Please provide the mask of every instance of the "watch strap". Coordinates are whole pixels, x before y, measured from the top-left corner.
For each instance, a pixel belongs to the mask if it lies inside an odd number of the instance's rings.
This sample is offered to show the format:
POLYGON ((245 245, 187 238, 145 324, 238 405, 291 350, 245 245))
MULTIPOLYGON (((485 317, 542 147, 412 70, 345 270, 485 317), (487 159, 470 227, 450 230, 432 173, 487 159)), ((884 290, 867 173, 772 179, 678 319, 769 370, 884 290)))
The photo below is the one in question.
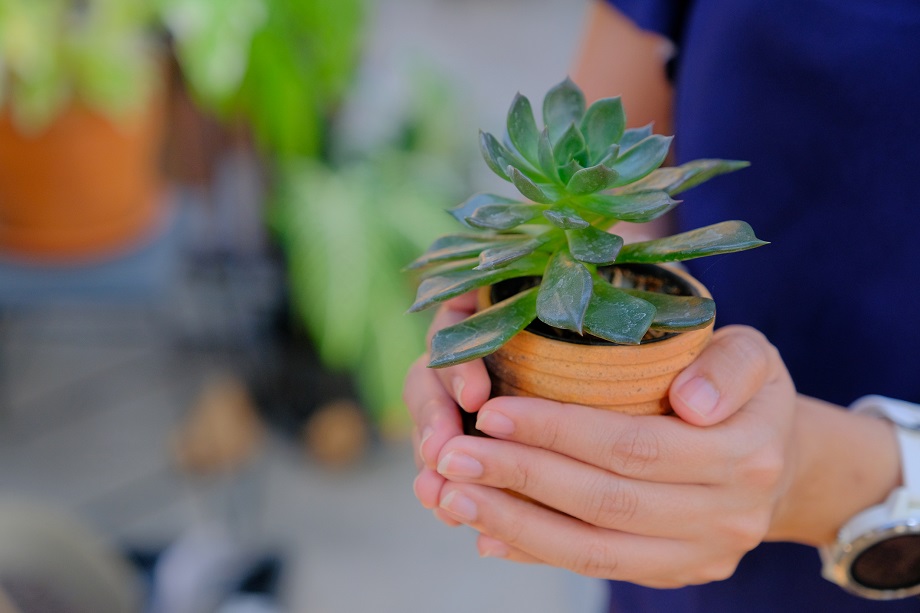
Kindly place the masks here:
POLYGON ((896 433, 900 449, 902 482, 910 501, 920 505, 920 405, 876 395, 870 395, 859 399, 851 405, 850 410, 856 413, 866 414, 887 419, 896 425, 896 433))

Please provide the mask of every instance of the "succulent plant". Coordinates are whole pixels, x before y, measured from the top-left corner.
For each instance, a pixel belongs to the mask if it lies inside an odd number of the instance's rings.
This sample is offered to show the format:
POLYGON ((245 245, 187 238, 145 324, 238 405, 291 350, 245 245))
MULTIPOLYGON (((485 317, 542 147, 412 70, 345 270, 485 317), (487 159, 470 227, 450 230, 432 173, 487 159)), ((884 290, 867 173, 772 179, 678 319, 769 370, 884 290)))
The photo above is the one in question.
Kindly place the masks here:
POLYGON ((409 268, 420 269, 421 279, 411 313, 480 287, 519 277, 536 277, 536 284, 452 326, 440 330, 432 339, 430 367, 444 367, 489 355, 537 319, 554 328, 590 335, 619 344, 639 344, 650 328, 676 333, 706 326, 716 315, 712 299, 696 296, 681 296, 615 287, 602 272, 612 264, 676 262, 764 246, 745 221, 727 221, 664 238, 628 244, 609 229, 620 221, 639 223, 652 221, 681 203, 672 197, 713 177, 745 167, 747 162, 703 158, 675 167, 662 167, 673 138, 652 133, 651 126, 627 129, 621 98, 602 98, 586 109, 584 94, 569 78, 549 90, 542 103, 543 129, 538 128, 529 100, 518 93, 507 114, 507 132, 503 141, 488 133, 480 133, 481 152, 491 171, 514 186, 528 202, 487 193, 477 194, 449 211, 468 231, 438 238, 409 268))

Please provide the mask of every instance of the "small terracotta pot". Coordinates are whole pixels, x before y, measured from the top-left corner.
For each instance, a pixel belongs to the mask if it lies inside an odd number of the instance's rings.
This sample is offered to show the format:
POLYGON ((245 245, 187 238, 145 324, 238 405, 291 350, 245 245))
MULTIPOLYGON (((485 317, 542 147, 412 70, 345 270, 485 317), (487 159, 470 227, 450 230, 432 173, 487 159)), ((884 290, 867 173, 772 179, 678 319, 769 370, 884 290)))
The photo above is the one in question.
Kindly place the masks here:
POLYGON ((38 135, 25 135, 19 132, 7 110, 0 110, 0 248, 3 252, 39 260, 66 261, 97 258, 131 245, 159 221, 161 206, 160 150, 164 123, 164 100, 158 91, 143 111, 121 121, 111 120, 79 104, 71 105, 38 135))
MULTIPOLYGON (((711 338, 713 327, 711 322, 707 327, 673 335, 634 346, 610 344, 578 344, 544 336, 525 330, 518 334, 496 352, 484 358, 492 381, 493 395, 529 396, 585 405, 636 415, 665 414, 671 411, 667 392, 675 377, 698 356, 711 338)), ((667 271, 686 281, 700 296, 711 297, 705 287, 685 272, 668 267, 667 271)), ((491 288, 485 287, 479 293, 480 309, 491 305, 491 288)))

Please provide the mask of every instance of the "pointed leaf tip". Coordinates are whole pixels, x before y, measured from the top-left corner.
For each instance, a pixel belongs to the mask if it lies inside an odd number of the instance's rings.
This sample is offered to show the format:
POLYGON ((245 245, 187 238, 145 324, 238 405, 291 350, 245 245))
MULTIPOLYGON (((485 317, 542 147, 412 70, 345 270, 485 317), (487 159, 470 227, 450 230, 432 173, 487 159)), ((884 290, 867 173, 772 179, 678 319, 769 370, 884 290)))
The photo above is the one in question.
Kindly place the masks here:
POLYGON ((571 123, 580 123, 585 111, 585 98, 583 93, 571 79, 567 78, 565 80, 551 88, 544 97, 543 106, 543 114, 544 124, 548 129, 552 143, 556 143, 571 123))
POLYGON ((494 352, 533 321, 536 316, 536 298, 537 288, 532 288, 509 298, 456 324, 442 329, 435 334, 431 341, 430 368, 440 368, 454 365, 482 357, 494 352))
POLYGON ((525 159, 539 168, 538 144, 539 134, 530 102, 527 98, 518 92, 515 97, 509 110, 506 123, 508 136, 512 144, 525 159))
POLYGON ((577 261, 566 251, 562 250, 554 255, 547 266, 537 297, 537 315, 540 320, 553 327, 583 333, 585 313, 592 294, 592 283, 591 274, 583 264, 577 261))

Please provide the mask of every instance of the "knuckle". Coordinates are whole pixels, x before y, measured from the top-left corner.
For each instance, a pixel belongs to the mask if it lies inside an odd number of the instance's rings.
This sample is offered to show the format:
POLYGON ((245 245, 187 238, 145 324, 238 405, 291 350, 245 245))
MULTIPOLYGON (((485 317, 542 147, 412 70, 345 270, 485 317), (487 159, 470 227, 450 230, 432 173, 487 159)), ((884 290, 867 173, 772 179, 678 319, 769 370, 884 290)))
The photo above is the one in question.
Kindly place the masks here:
POLYGON ((626 475, 635 476, 641 474, 658 460, 661 454, 661 445, 656 434, 647 429, 643 429, 637 426, 629 426, 614 433, 609 446, 614 464, 613 468, 616 472, 626 475))
POLYGON ((615 554, 603 541, 592 540, 578 555, 573 565, 573 571, 586 576, 597 578, 612 578, 616 576, 619 563, 615 554))
POLYGON ((754 512, 738 516, 727 522, 724 527, 723 534, 733 549, 743 554, 760 545, 769 527, 769 516, 765 513, 754 512))
POLYGON ((539 435, 539 441, 538 446, 545 449, 556 449, 562 437, 562 424, 558 419, 554 418, 544 419, 541 425, 541 429, 539 435))
POLYGON ((726 340, 725 346, 726 356, 731 362, 739 365, 745 369, 761 373, 767 373, 779 357, 778 351, 760 331, 747 326, 729 326, 724 329, 722 338, 726 340))
POLYGON ((700 570, 699 575, 694 583, 707 583, 726 580, 732 576, 735 572, 740 559, 724 559, 704 566, 700 570))
POLYGON ((529 492, 530 477, 529 472, 530 470, 528 462, 518 459, 511 465, 508 478, 508 483, 506 487, 516 492, 525 493, 529 492))
POLYGON ((621 526, 632 521, 637 514, 639 503, 638 498, 633 488, 625 481, 621 479, 613 479, 605 478, 602 483, 597 484, 593 489, 595 493, 590 502, 591 515, 588 519, 590 523, 602 527, 612 527, 621 526))
POLYGON ((525 528, 523 522, 517 521, 505 522, 498 534, 490 535, 498 538, 506 543, 511 547, 516 548, 520 548, 524 535, 525 528))
POLYGON ((785 466, 785 459, 780 449, 771 446, 759 449, 756 453, 748 454, 738 465, 738 472, 736 479, 750 487, 760 491, 772 491, 781 480, 785 466))

